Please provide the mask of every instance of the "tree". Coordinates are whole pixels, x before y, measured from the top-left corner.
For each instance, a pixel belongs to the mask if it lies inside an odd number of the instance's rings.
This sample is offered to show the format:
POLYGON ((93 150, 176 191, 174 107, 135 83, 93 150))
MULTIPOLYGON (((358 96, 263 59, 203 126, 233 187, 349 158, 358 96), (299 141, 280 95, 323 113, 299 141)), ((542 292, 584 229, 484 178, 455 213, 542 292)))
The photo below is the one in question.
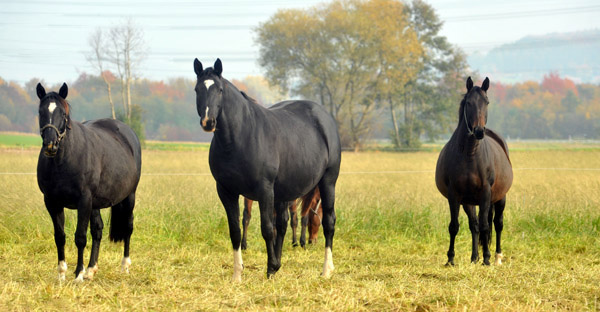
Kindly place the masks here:
POLYGON ((392 140, 397 147, 414 147, 420 145, 420 135, 425 134, 432 139, 443 133, 447 133, 454 120, 454 116, 461 93, 464 89, 464 79, 468 75, 466 58, 463 52, 449 43, 445 37, 438 35, 443 23, 430 5, 421 0, 413 0, 411 4, 406 7, 405 13, 410 20, 410 25, 414 29, 423 48, 422 69, 401 89, 402 93, 396 95, 400 100, 392 103, 390 107, 393 125, 392 140), (396 118, 399 112, 402 118, 396 118))
POLYGON ((326 5, 317 6, 307 10, 280 10, 269 20, 257 28, 257 42, 260 47, 259 64, 267 70, 266 77, 271 85, 276 85, 293 94, 322 102, 337 121, 343 145, 358 149, 369 135, 374 109, 382 103, 386 103, 411 79, 416 76, 422 51, 416 36, 410 25, 401 2, 390 0, 361 1, 357 0, 339 0, 326 5))
POLYGON ((131 119, 132 113, 131 87, 135 74, 137 68, 145 57, 146 53, 146 48, 144 42, 142 29, 137 27, 131 18, 122 23, 110 29, 108 36, 109 43, 107 47, 107 56, 111 63, 116 66, 121 85, 121 95, 127 120, 131 119))
POLYGON ((107 59, 107 44, 104 37, 103 33, 101 29, 97 29, 89 38, 88 40, 91 50, 86 56, 87 61, 95 68, 105 82, 107 89, 108 98, 111 109, 111 114, 113 119, 116 119, 115 108, 113 98, 112 100, 111 84, 114 80, 114 76, 106 69, 104 63, 107 59))

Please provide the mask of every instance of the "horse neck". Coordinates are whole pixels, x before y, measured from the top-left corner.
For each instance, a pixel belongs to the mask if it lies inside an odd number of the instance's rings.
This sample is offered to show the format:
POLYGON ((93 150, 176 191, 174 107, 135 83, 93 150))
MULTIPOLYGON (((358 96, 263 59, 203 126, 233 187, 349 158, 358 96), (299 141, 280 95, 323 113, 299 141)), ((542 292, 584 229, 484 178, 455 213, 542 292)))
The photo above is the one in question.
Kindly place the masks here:
MULTIPOLYGON (((465 154, 471 157, 475 155, 478 151, 482 140, 477 140, 474 135, 470 134, 467 128, 466 120, 460 116, 458 125, 453 135, 453 139, 456 141, 460 152, 465 154)), ((461 113, 462 115, 462 108, 461 113)))
POLYGON ((81 133, 81 124, 77 122, 71 121, 71 127, 67 129, 64 137, 60 143, 59 148, 57 154, 54 158, 57 163, 64 164, 69 163, 74 156, 74 154, 84 152, 84 149, 72 147, 75 146, 77 141, 76 136, 81 133))
POLYGON ((251 128, 247 125, 254 123, 251 116, 258 107, 249 102, 234 85, 227 81, 222 104, 221 110, 217 118, 216 130, 214 134, 214 137, 217 143, 227 147, 231 147, 240 141, 240 137, 251 128))

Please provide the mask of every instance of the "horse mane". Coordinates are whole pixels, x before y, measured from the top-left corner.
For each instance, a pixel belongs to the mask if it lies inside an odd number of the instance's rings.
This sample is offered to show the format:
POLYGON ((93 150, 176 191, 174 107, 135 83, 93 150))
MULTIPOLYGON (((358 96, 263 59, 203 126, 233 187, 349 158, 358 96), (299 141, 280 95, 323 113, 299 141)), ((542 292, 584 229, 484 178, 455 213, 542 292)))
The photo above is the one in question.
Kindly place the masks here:
POLYGON ((510 159, 507 145, 505 141, 505 140, 492 130, 488 128, 486 128, 486 130, 485 134, 490 137, 499 144, 502 148, 510 164, 512 165, 512 163, 510 159))
POLYGON ((260 105, 256 100, 249 96, 243 91, 240 91, 240 92, 245 99, 250 102, 257 105, 260 105))

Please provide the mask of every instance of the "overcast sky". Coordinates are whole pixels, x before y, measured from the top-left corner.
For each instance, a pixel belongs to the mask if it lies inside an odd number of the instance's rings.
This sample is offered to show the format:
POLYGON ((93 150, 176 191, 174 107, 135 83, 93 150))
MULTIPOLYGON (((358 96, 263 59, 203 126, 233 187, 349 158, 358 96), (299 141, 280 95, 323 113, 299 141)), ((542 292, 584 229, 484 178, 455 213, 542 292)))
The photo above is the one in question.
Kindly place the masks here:
MULTIPOLYGON (((174 77, 194 77, 192 62, 196 56, 207 66, 211 66, 217 57, 222 58, 225 77, 230 79, 262 74, 256 60, 258 56, 258 47, 254 42, 255 35, 252 29, 282 8, 305 8, 324 2, 312 0, 297 1, 283 0, 225 0, 221 1, 189 0, 160 1, 154 0, 47 0, 0 0, 0 78, 22 84, 35 77, 51 84, 74 81, 82 72, 95 73, 85 59, 84 53, 90 50, 87 38, 98 28, 109 28, 122 22, 130 16, 144 32, 144 36, 149 53, 139 72, 140 76, 156 80, 167 80, 174 77)), ((452 43, 461 47, 468 53, 478 51, 485 52, 498 45, 512 42, 529 35, 600 29, 600 3, 596 0, 515 0, 493 1, 439 0, 429 2, 445 22, 442 32, 452 43)))

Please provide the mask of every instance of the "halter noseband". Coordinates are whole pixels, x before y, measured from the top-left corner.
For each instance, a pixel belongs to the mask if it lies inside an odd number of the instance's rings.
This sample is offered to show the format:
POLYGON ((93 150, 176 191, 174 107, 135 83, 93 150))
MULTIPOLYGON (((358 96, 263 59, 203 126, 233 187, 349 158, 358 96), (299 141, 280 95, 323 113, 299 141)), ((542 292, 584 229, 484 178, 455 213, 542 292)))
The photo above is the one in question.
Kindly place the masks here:
POLYGON ((62 133, 60 131, 57 127, 52 124, 47 124, 41 128, 40 129, 40 135, 43 135, 43 131, 48 128, 54 129, 56 132, 58 137, 56 143, 57 146, 64 137, 69 127, 67 118, 65 118, 65 125, 64 129, 62 133))

